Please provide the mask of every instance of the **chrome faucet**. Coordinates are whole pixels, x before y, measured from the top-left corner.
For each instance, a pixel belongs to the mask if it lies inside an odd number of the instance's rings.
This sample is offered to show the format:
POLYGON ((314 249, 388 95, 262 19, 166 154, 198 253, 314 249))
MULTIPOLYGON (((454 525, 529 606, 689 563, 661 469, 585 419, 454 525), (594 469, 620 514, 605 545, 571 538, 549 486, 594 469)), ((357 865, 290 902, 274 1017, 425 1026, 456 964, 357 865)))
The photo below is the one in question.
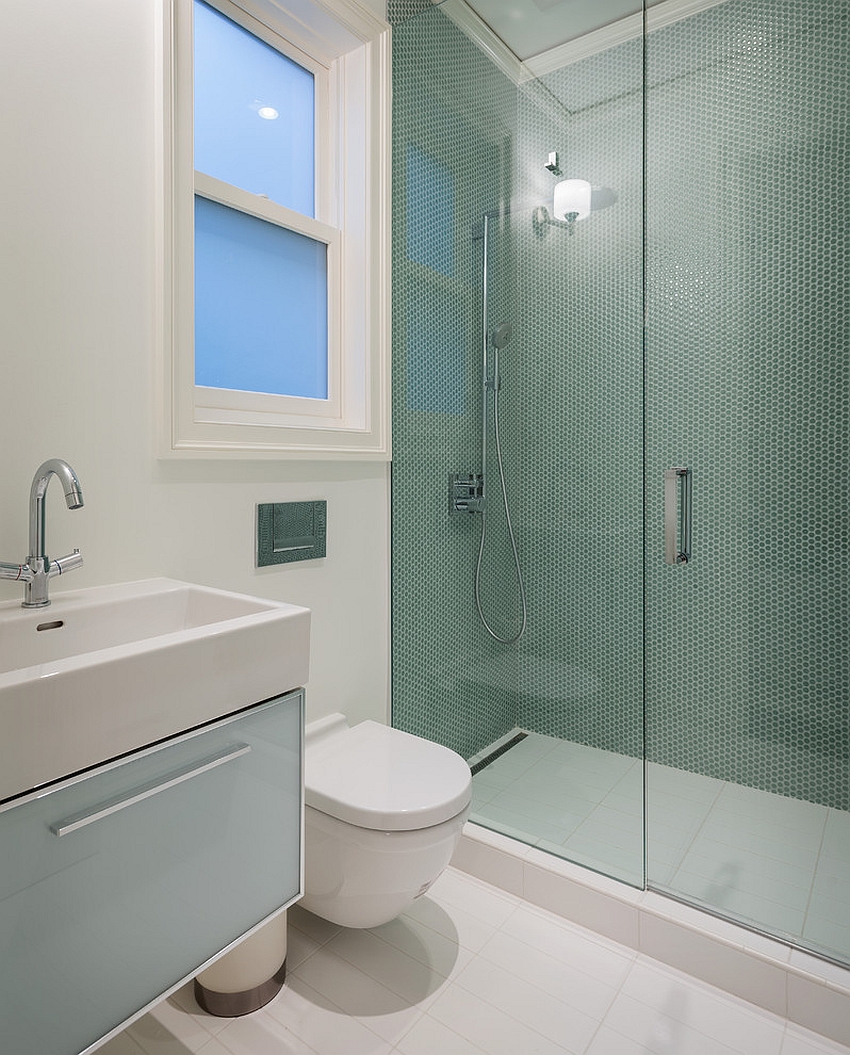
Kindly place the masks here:
POLYGON ((84 505, 81 486, 77 475, 67 462, 60 459, 50 459, 42 464, 35 473, 31 488, 29 506, 29 545, 30 553, 25 564, 0 563, 0 579, 24 582, 24 599, 21 606, 29 608, 42 608, 49 605, 48 586, 49 579, 79 567, 84 563, 78 548, 66 556, 51 561, 45 551, 45 522, 44 499, 51 476, 56 475, 63 484, 66 504, 71 511, 84 505))

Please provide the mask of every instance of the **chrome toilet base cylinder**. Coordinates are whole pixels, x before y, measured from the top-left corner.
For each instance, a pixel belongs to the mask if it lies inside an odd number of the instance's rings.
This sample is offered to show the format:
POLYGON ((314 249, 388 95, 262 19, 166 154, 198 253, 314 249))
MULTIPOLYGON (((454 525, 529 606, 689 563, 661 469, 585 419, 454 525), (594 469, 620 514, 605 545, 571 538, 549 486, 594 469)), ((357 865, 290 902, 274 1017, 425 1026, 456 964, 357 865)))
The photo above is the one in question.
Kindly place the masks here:
POLYGON ((286 971, 286 913, 284 911, 197 976, 194 981, 194 995, 199 1006, 208 1013, 218 1017, 237 1017, 256 1011, 275 997, 284 983, 286 971))

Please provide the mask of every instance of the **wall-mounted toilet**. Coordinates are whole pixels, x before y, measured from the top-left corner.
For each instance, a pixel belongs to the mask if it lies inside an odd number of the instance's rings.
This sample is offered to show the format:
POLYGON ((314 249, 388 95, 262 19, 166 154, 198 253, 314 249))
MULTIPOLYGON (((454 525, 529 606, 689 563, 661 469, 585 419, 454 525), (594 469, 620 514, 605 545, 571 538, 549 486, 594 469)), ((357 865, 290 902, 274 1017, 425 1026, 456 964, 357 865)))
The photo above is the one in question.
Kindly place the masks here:
POLYGON ((429 888, 449 863, 469 811, 471 796, 471 772, 464 758, 446 747, 370 720, 351 727, 343 715, 337 714, 313 723, 306 730, 305 763, 305 895, 301 903, 308 910, 339 925, 358 928, 377 926, 394 918, 429 888))

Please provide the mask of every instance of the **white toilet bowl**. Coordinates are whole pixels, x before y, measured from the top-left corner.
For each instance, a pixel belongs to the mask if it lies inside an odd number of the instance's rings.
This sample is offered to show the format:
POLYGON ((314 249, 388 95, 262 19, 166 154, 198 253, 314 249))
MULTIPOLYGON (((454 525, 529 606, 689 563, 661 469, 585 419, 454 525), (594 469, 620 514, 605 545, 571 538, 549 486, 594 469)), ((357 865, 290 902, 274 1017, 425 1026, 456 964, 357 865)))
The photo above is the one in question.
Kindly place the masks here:
POLYGON ((469 810, 471 795, 471 774, 468 765, 455 751, 369 720, 350 728, 343 715, 334 715, 307 727, 305 755, 305 894, 301 904, 311 912, 343 926, 359 928, 376 926, 395 918, 436 880, 450 861, 469 810))

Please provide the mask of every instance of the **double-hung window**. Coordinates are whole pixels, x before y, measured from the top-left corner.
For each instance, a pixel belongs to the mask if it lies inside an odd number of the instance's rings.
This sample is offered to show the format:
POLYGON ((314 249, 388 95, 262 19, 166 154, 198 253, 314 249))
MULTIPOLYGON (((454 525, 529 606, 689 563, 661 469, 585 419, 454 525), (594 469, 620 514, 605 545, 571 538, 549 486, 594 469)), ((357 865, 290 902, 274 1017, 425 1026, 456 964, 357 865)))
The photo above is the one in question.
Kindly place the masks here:
POLYGON ((299 3, 298 19, 276 0, 165 0, 172 3, 173 117, 171 138, 173 262, 165 362, 164 452, 257 456, 277 454, 387 456, 387 194, 388 28, 355 4, 334 0, 338 8, 299 3))

